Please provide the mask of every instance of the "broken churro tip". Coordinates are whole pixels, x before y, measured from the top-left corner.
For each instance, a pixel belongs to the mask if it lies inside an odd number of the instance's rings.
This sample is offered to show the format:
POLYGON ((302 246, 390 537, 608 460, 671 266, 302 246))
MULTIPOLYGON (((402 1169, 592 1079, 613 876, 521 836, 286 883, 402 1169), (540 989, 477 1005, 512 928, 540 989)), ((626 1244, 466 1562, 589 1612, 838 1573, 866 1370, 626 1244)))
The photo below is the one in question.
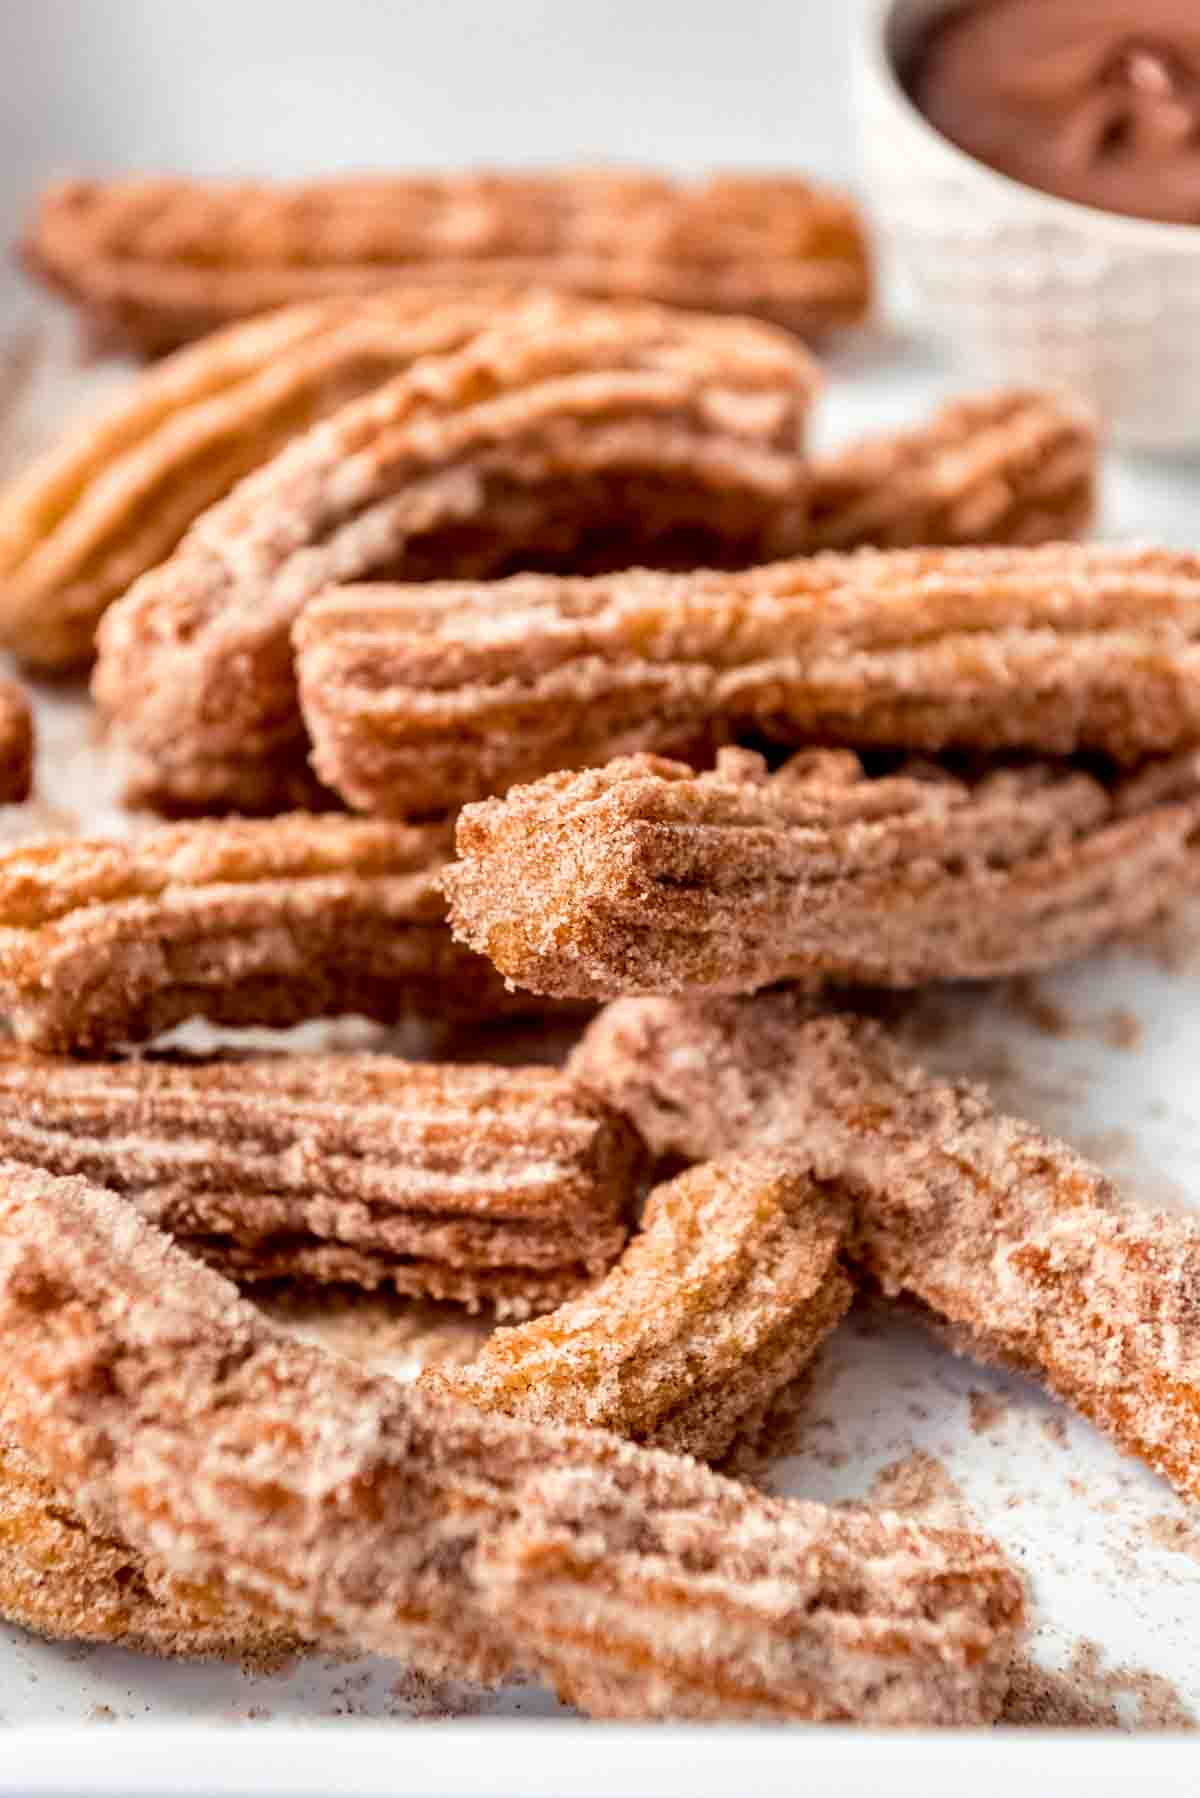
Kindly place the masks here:
POLYGON ((514 1319, 554 1307, 605 1272, 625 1243, 640 1165, 641 1145, 626 1122, 554 1069, 412 1064, 384 1056, 287 1056, 94 1064, 14 1053, 0 1057, 0 1155, 56 1174, 84 1176, 119 1193, 187 1247, 242 1283, 287 1277, 341 1282, 452 1301, 514 1319))
POLYGON ((849 1306, 853 1290, 838 1260, 846 1220, 803 1173, 793 1172, 782 1158, 751 1157, 694 1168, 650 1195, 639 1232, 604 1281, 544 1319, 495 1334, 467 1367, 431 1376, 434 1384, 491 1411, 525 1419, 602 1427, 633 1440, 715 1461, 761 1416, 777 1392, 801 1370, 849 1306))
POLYGON ((454 575, 492 577, 516 566, 613 566, 644 560, 751 562, 800 544, 807 508, 802 432, 816 377, 812 361, 793 339, 751 322, 534 294, 478 318, 451 304, 427 324, 439 347, 379 387, 311 427, 199 518, 166 561, 145 574, 103 618, 93 690, 134 765, 134 781, 161 806, 225 809, 267 804, 273 767, 290 780, 306 751, 288 632, 307 599, 328 583, 384 573, 419 581, 454 575))
POLYGON ((647 171, 595 168, 528 173, 474 172, 341 178, 292 185, 149 177, 59 183, 46 191, 29 226, 24 250, 29 267, 79 308, 94 337, 148 355, 158 355, 233 319, 301 301, 424 285, 455 289, 494 281, 556 287, 600 298, 640 298, 708 311, 757 315, 810 336, 860 321, 871 300, 870 256, 862 218, 848 195, 797 177, 724 174, 683 182, 647 171))
POLYGON ((928 1531, 898 1518, 791 1503, 764 1526, 764 1517, 646 1513, 617 1472, 599 1478, 557 1468, 525 1487, 520 1520, 483 1548, 483 1569, 494 1607, 514 1621, 525 1619, 543 1646, 537 1664, 566 1698, 599 1717, 632 1719, 651 1717, 838 1720, 884 1725, 914 1721, 914 1696, 926 1720, 955 1725, 989 1721, 997 1715, 1007 1684, 1007 1664, 997 1645, 1019 1624, 1023 1606, 1020 1583, 989 1546, 963 1532, 928 1531), (673 1622, 668 1660, 665 1620, 673 1622))
POLYGON ((435 879, 449 844, 441 828, 411 828, 332 815, 290 814, 266 820, 209 821, 155 829, 134 842, 62 838, 26 845, 0 856, 0 998, 18 1039, 43 1050, 96 1049, 149 1038, 194 1015, 219 1023, 278 1025, 354 1011, 387 1022, 414 1011, 475 1017, 511 1011, 514 1003, 485 962, 452 943, 435 879))
POLYGON ((698 1158, 736 1154, 749 1144, 786 1153, 853 1206, 849 1258, 889 1294, 915 1299, 949 1330, 960 1349, 1004 1362, 1038 1378, 1189 1496, 1200 1498, 1200 1223, 1178 1214, 1123 1213, 1106 1178, 1065 1145, 995 1111, 981 1088, 926 1075, 876 1024, 850 1013, 822 1012, 801 996, 785 990, 751 999, 702 1001, 624 1000, 596 1019, 570 1061, 573 1076, 629 1115, 655 1154, 698 1158))
POLYGON ((1085 531, 1095 512, 1099 451, 1096 418, 1067 394, 1030 389, 1006 389, 953 400, 914 427, 856 442, 813 463, 809 544, 813 551, 971 544, 1031 545, 1074 538, 1085 531))
POLYGON ((15 681, 0 677, 0 804, 20 803, 29 798, 32 786, 34 747, 34 720, 28 696, 15 681))
POLYGON ((333 300, 290 309, 221 332, 139 376, 99 413, 75 425, 0 496, 0 642, 34 667, 56 670, 90 661, 96 627, 105 610, 137 577, 166 558, 195 518, 303 430, 441 346, 470 324, 478 328, 511 293, 483 288, 469 298, 409 291, 359 300, 333 300))
POLYGON ((175 1585, 155 1557, 143 1555, 114 1536, 89 1528, 19 1449, 0 1438, 0 1619, 50 1639, 112 1644, 164 1656, 240 1661, 266 1671, 306 1650, 307 1645, 296 1634, 230 1602, 209 1603, 175 1585))
POLYGON ((607 1715, 617 1687, 634 1715, 633 1673, 643 1680, 642 1715, 849 1718, 878 1722, 984 1721, 996 1714, 1005 1667, 1023 1623, 1022 1585, 993 1546, 977 1536, 767 1499, 685 1458, 635 1447, 609 1434, 515 1422, 430 1391, 403 1387, 278 1334, 219 1277, 182 1253, 114 1194, 5 1163, 0 1165, 0 1383, 7 1426, 77 1506, 110 1519, 135 1546, 150 1544, 173 1576, 277 1607, 310 1635, 336 1630, 351 1643, 431 1666, 490 1676, 530 1666, 607 1715), (523 1594, 529 1534, 546 1530, 545 1582, 523 1594))
POLYGON ((749 992, 784 980, 905 987, 931 980, 977 979, 1028 971, 1072 958, 1146 923, 1200 886, 1200 757, 1193 752, 1107 784, 1071 764, 1033 761, 961 778, 924 761, 872 778, 843 751, 807 752, 771 775, 761 756, 726 750, 707 774, 648 756, 619 759, 601 769, 557 775, 464 809, 457 826, 458 860, 441 875, 456 936, 490 958, 510 982, 543 994, 582 997, 749 992))
POLYGON ((319 775, 356 808, 399 817, 448 810, 559 770, 595 766, 634 751, 692 754, 743 732, 785 743, 936 753, 946 749, 1062 756, 1090 751, 1129 765, 1200 743, 1200 561, 1173 551, 1053 545, 1039 548, 865 551, 817 556, 738 572, 703 570, 674 575, 636 570, 591 579, 525 575, 502 582, 332 588, 311 602, 295 629, 301 697, 319 775))

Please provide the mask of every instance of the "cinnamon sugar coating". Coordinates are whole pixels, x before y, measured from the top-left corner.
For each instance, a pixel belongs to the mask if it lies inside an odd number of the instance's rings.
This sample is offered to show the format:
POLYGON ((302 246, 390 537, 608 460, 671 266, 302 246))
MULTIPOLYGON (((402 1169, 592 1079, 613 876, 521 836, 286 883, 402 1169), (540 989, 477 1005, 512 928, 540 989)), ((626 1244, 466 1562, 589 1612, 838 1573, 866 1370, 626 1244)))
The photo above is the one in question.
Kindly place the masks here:
POLYGON ((1004 389, 953 399, 914 427, 863 440, 814 462, 809 539, 813 551, 971 544, 1035 544, 1081 536, 1095 514, 1098 449, 1096 422, 1085 408, 1067 396, 1036 389, 1004 389))
POLYGON ((958 1348, 1030 1372, 1192 1498, 1200 1498, 1200 1222, 1174 1213, 1124 1213, 1105 1177, 1063 1144, 995 1111, 981 1087, 928 1076, 875 1023, 850 1013, 823 1012, 794 992, 784 990, 753 999, 702 1001, 624 1000, 600 1014, 571 1060, 574 1075, 628 1114, 657 1153, 699 1158, 770 1148, 796 1157, 831 1194, 854 1207, 849 1254, 887 1293, 915 1298, 952 1329, 958 1348))
POLYGON ((490 311, 483 326, 452 304, 441 348, 298 437, 196 521, 168 560, 142 577, 102 621, 93 691, 132 758, 135 791, 165 809, 247 809, 269 805, 273 781, 286 792, 306 754, 288 631, 306 600, 326 584, 380 573, 410 579, 497 575, 515 566, 621 566, 639 560, 750 562, 801 544, 808 504, 801 444, 816 371, 798 343, 752 322, 535 294, 490 311))
POLYGON ((158 1558, 138 1552, 114 1536, 89 1528, 20 1449, 0 1438, 0 1619, 49 1638, 105 1643, 168 1656, 241 1660, 266 1668, 303 1651, 306 1644, 287 1628, 234 1603, 198 1603, 170 1579, 158 1558))
POLYGON ((0 1392, 13 1432, 87 1515, 111 1519, 196 1589, 280 1606, 306 1634, 337 1630, 359 1646, 493 1676, 520 1660, 602 1714, 751 1717, 858 1718, 870 1722, 969 1722, 995 1716, 1023 1609, 1020 1583, 990 1544, 964 1530, 934 1531, 899 1519, 766 1499, 687 1460, 594 1432, 523 1424, 386 1380, 278 1334, 218 1276, 190 1259, 113 1194, 6 1163, 0 1169, 0 1392))
POLYGON ((16 682, 0 677, 0 804, 21 803, 29 797, 32 785, 34 746, 34 722, 28 696, 16 682))
POLYGON ((605 1280, 581 1297, 536 1321, 495 1333, 468 1366, 425 1378, 489 1411, 539 1422, 575 1423, 609 1429, 627 1438, 714 1461, 726 1453, 739 1431, 753 1428, 780 1389, 796 1376, 849 1306, 853 1290, 838 1260, 847 1217, 783 1159, 749 1155, 692 1169, 650 1194, 639 1231, 605 1280))
POLYGON ((292 814, 266 820, 207 821, 156 829, 134 842, 60 838, 23 845, 0 855, 0 1001, 19 1040, 43 1050, 92 1050, 149 1038, 194 1015, 225 1024, 283 1025, 353 1011, 387 1022, 422 1008, 436 1015, 486 1016, 513 1004, 486 963, 452 942, 435 876, 449 845, 444 832, 331 816, 292 814))
POLYGON ((99 412, 79 421, 0 495, 0 643, 37 668, 56 670, 90 661, 96 626, 106 609, 137 577, 166 558, 195 518, 314 422, 485 322, 512 294, 482 287, 470 296, 414 289, 356 300, 327 300, 236 325, 144 372, 99 412))
POLYGON ((709 774, 646 755, 624 758, 585 773, 556 775, 464 809, 457 826, 458 859, 441 876, 457 938, 490 957, 510 982, 543 994, 604 997, 626 994, 747 992, 786 979, 907 987, 927 981, 1011 975, 1063 961, 1146 922, 1200 885, 1200 757, 1193 751, 1107 783, 1069 763, 1032 762, 961 777, 934 763, 907 763, 892 774, 871 778, 851 751, 804 751, 770 775, 761 755, 725 749, 709 774))
POLYGON ((153 356, 239 317, 295 302, 415 283, 453 287, 491 280, 553 286, 601 298, 643 298, 706 311, 758 315, 810 336, 857 322, 870 305, 871 265, 863 221, 849 196, 795 176, 727 174, 686 181, 636 169, 577 168, 537 173, 491 171, 343 177, 291 185, 143 176, 106 181, 70 180, 48 188, 27 228, 26 264, 80 309, 94 337, 153 356))
POLYGON ((554 1306, 606 1271, 624 1244, 639 1169, 640 1144, 621 1118, 554 1069, 412 1064, 385 1056, 288 1055, 203 1061, 93 1063, 9 1053, 0 1058, 0 1155, 55 1173, 83 1175, 118 1192, 184 1245, 241 1281, 302 1277, 449 1300, 517 1319, 554 1306))
POLYGON ((301 695, 318 774, 356 808, 395 816, 427 814, 488 796, 554 771, 599 764, 634 751, 685 753, 748 731, 785 743, 916 750, 1026 751, 1059 756, 1087 750, 1127 763, 1200 743, 1200 560, 1168 550, 1052 545, 1039 548, 869 551, 822 555, 741 572, 625 573, 587 579, 522 576, 502 583, 340 587, 314 600, 296 628, 301 695))

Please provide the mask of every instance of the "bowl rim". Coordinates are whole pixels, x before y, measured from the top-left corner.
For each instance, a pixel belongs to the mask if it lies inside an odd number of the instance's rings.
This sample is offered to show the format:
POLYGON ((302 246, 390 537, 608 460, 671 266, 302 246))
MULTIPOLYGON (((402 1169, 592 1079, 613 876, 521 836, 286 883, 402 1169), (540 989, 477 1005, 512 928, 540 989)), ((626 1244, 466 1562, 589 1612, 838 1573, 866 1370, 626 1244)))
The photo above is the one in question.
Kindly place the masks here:
POLYGON ((1000 172, 957 146, 933 125, 917 107, 901 80, 887 41, 895 15, 914 4, 914 0, 864 0, 860 6, 859 67, 881 87, 894 109, 901 113, 908 128, 948 159, 1007 198, 1043 209, 1080 233, 1106 234, 1124 242, 1128 248, 1149 247, 1179 255, 1200 254, 1200 225, 1141 218, 1062 198, 1000 172))

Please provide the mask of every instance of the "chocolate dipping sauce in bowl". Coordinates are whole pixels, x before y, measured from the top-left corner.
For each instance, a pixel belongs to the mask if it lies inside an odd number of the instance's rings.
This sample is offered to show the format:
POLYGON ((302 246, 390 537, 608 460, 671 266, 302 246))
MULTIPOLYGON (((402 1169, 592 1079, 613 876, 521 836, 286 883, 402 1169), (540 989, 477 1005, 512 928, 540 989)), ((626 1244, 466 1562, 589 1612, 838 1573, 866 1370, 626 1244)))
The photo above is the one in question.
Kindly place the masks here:
POLYGON ((911 276, 932 328, 976 376, 1065 383, 1097 408, 1115 439, 1134 447, 1200 451, 1200 0, 870 0, 858 59, 857 100, 866 176, 881 237, 911 276))

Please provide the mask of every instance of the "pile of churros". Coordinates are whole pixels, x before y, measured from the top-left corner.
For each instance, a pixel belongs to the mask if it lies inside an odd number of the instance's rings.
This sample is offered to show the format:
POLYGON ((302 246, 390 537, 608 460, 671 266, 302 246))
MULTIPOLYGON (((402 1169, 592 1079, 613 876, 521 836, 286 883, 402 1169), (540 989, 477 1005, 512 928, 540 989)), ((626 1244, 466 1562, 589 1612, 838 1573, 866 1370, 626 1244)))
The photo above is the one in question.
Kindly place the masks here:
MULTIPOLYGON (((822 374, 806 343, 862 317, 871 291, 868 239, 850 201, 801 181, 569 172, 247 186, 145 179, 58 188, 30 225, 28 260, 101 331, 158 360, 0 496, 0 642, 35 674, 85 669, 132 804, 160 817, 125 840, 47 837, 0 857, 0 1335, 0 1615, 48 1635, 267 1660, 333 1644, 484 1682, 533 1673, 591 1716, 965 1725, 997 1718, 1026 1620, 1025 1584, 993 1540, 885 1512, 772 1499, 723 1472, 864 1290, 902 1302, 960 1351, 1030 1372, 1189 1496, 1200 1500, 1200 1223, 1122 1209, 1102 1175, 967 1084, 932 1079, 890 1037, 859 990, 1008 976, 1049 966, 1144 925, 1200 887, 1200 559, 1163 550, 1078 545, 1093 513, 1098 451, 1093 421, 1068 398, 1030 390, 967 396, 893 434, 811 459, 804 438, 822 374), (474 1360, 399 1383, 293 1337, 254 1302, 263 1282, 444 1300, 497 1323, 474 1360), (376 1052, 146 1052, 176 1024, 283 1026, 344 1015, 427 1021, 461 1045, 441 1064, 376 1052), (502 1066, 485 1027, 523 1013, 576 1031, 564 1067, 502 1066)), ((28 795, 33 751, 28 699, 15 681, 0 688, 0 785, 9 803, 28 795)))

